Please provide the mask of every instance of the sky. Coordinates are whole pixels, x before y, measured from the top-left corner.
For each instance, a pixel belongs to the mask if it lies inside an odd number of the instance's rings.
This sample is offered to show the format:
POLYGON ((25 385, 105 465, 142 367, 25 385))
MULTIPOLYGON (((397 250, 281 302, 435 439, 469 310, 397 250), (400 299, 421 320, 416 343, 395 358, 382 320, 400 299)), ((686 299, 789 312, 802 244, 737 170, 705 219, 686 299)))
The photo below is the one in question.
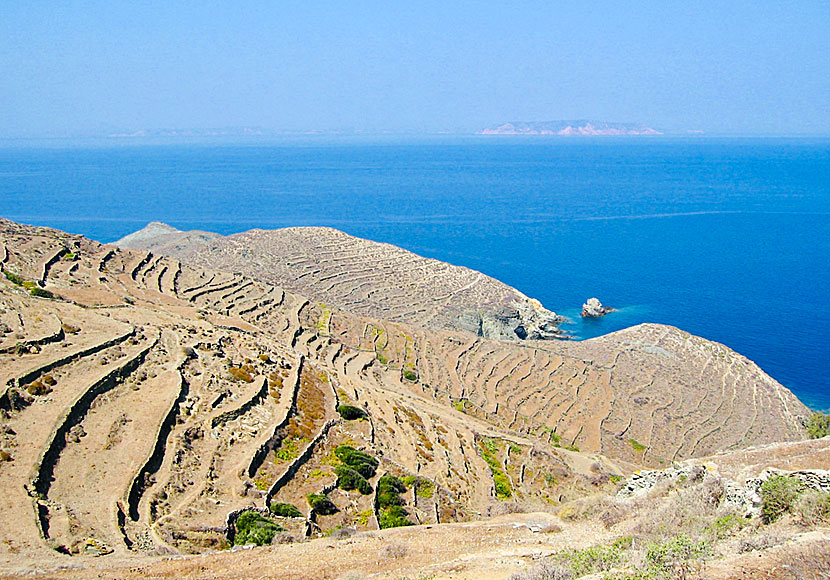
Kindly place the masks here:
POLYGON ((701 130, 711 133, 830 135, 830 3, 825 0, 681 2, 442 1, 438 2, 306 1, 77 1, 5 0, 0 8, 0 138, 92 135, 166 128, 260 127, 270 130, 353 130, 367 132, 468 132, 503 122, 578 119, 641 123, 670 132, 701 130))

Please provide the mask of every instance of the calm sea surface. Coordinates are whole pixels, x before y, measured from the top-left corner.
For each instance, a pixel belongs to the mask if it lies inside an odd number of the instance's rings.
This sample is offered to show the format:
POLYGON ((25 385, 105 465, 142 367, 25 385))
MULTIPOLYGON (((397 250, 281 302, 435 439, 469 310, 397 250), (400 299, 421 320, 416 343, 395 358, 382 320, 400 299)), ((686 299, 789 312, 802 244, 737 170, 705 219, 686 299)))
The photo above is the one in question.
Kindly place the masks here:
POLYGON ((84 234, 99 241, 112 241, 157 219, 183 229, 201 228, 226 234, 250 229, 305 225, 330 225, 354 235, 395 244, 418 253, 483 271, 542 301, 548 308, 574 318, 568 329, 585 339, 645 321, 669 324, 725 344, 749 357, 815 409, 830 407, 830 140, 782 139, 519 139, 473 137, 412 140, 330 140, 300 139, 289 142, 143 144, 136 142, 0 144, 0 217, 84 234), (592 295, 620 310, 601 320, 584 322, 578 316, 581 304, 592 295))

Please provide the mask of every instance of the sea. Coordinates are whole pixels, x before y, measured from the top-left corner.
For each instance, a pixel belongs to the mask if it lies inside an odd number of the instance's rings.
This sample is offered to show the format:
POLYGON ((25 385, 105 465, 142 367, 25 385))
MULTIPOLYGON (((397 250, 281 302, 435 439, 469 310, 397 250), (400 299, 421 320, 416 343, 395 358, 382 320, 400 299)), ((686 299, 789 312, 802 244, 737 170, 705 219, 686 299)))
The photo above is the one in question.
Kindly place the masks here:
POLYGON ((830 139, 677 137, 581 138, 483 136, 375 137, 306 137, 271 139, 202 140, 128 139, 21 141, 0 141, 0 216, 24 223, 49 226, 109 243, 156 220, 184 229, 202 229, 227 234, 254 228, 332 226, 353 235, 397 245, 422 255, 476 269, 507 283, 571 320, 564 327, 580 341, 646 322, 667 324, 724 344, 750 358, 815 410, 830 408, 830 139), (582 320, 581 305, 591 296, 618 310, 601 319, 582 320))

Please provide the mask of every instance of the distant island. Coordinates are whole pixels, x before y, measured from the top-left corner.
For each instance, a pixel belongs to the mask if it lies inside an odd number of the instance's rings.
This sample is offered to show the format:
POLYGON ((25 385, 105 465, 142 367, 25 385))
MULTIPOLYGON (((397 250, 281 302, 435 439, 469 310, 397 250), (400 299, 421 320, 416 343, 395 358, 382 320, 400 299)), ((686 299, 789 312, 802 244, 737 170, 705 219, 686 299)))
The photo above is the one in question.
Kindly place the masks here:
POLYGON ((488 127, 475 133, 483 135, 549 135, 572 136, 622 136, 661 135, 661 132, 642 124, 634 123, 617 123, 583 120, 560 120, 558 121, 508 122, 500 125, 488 127))

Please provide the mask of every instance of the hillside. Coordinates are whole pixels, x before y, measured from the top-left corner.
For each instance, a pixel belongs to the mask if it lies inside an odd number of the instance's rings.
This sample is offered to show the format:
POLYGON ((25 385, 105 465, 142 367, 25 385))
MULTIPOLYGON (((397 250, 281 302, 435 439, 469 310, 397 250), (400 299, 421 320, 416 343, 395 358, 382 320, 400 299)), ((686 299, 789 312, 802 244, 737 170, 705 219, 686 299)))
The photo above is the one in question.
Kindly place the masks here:
MULTIPOLYGON (((789 392, 745 358, 723 346, 662 325, 644 325, 586 342, 493 340, 470 333, 385 321, 322 304, 264 280, 233 272, 231 261, 209 269, 146 251, 120 249, 61 232, 0 220, 0 377, 0 447, 4 453, 0 468, 0 558, 5 569, 60 567, 69 556, 105 554, 115 563, 127 558, 210 551, 227 546, 240 510, 285 502, 300 508, 300 516, 280 520, 294 537, 314 536, 343 527, 374 531, 395 514, 419 524, 476 521, 507 506, 539 509, 614 489, 617 481, 642 465, 663 466, 674 461, 762 443, 801 440, 807 409, 789 392), (366 493, 337 486, 354 455, 365 470, 366 493), (399 477, 401 488, 390 497, 378 492, 383 476, 399 477), (307 502, 308 494, 327 494, 333 508, 307 502), (343 445, 364 451, 369 460, 344 450, 343 445), (358 409, 354 416, 337 408, 342 404, 358 409)), ((253 232, 233 240, 237 244, 268 233, 253 232)))
POLYGON ((225 237, 203 232, 182 232, 163 224, 154 223, 116 242, 119 247, 146 250, 175 257, 195 266, 238 272, 269 282, 317 301, 355 314, 443 330, 461 330, 489 338, 510 339, 548 339, 565 337, 558 325, 563 319, 516 290, 479 272, 423 257, 394 246, 357 238, 331 228, 311 227, 250 231, 225 237))

